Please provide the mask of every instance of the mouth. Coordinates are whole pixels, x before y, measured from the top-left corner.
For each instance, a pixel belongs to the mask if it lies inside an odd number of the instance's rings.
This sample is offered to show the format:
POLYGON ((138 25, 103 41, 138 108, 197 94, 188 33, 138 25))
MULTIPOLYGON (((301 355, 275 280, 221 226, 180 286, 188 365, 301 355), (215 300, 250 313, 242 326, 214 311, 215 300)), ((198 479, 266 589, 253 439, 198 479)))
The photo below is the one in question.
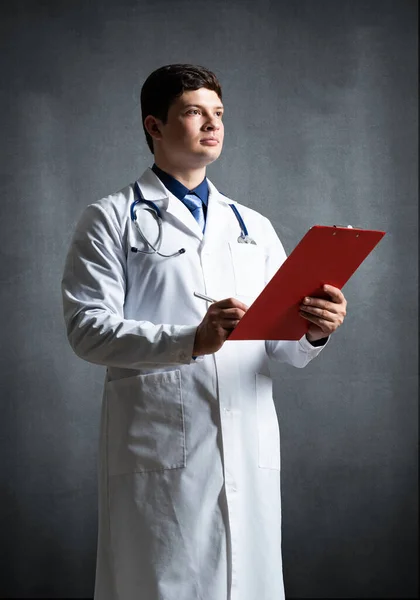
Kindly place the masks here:
POLYGON ((205 145, 209 145, 214 146, 212 145, 216 145, 220 142, 215 138, 204 138, 200 140, 200 143, 205 145))

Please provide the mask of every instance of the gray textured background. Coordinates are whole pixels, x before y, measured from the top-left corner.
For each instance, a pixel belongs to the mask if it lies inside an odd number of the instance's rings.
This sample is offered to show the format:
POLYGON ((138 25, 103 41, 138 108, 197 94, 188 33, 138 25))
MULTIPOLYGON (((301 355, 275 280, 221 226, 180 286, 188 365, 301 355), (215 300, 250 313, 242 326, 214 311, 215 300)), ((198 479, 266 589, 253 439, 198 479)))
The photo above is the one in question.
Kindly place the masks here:
POLYGON ((214 70, 222 82, 226 112, 226 144, 221 159, 208 170, 219 189, 269 216, 289 253, 311 225, 342 223, 387 230, 387 235, 344 289, 349 303, 347 320, 320 358, 303 370, 277 366, 275 392, 282 437, 282 474, 285 582, 288 598, 408 598, 417 596, 417 333, 417 1, 306 0, 272 1, 104 1, 100 2, 2 2, 1 61, 1 306, 0 525, 2 534, 0 596, 36 598, 92 597, 96 542, 96 455, 103 370, 76 359, 66 343, 59 287, 64 258, 75 222, 86 204, 133 181, 152 161, 142 134, 138 97, 142 82, 153 69, 172 62, 195 62, 214 70))

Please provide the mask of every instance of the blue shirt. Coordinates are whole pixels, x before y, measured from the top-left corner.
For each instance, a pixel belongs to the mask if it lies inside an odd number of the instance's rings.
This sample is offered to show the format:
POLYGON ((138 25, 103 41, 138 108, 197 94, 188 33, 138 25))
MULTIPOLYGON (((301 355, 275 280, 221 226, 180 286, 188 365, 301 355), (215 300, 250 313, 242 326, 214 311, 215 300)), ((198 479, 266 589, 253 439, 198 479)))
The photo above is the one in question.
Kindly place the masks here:
POLYGON ((187 194, 195 194, 203 201, 203 206, 204 218, 206 215, 208 202, 209 190, 208 183, 206 178, 197 186, 192 190, 190 190, 171 175, 165 172, 153 163, 152 170, 158 177, 166 188, 177 198, 182 201, 187 194))

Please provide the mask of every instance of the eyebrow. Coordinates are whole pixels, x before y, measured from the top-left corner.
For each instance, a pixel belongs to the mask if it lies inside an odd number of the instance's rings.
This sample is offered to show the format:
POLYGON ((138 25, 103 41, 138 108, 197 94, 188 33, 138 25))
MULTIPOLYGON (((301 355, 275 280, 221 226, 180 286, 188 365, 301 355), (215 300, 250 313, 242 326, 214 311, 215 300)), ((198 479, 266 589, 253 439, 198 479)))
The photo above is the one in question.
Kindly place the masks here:
MULTIPOLYGON (((194 107, 202 109, 204 108, 206 108, 199 104, 186 104, 188 105, 184 105, 183 108, 189 108, 194 107)), ((224 111, 224 106, 223 105, 212 107, 215 109, 223 109, 224 111)))

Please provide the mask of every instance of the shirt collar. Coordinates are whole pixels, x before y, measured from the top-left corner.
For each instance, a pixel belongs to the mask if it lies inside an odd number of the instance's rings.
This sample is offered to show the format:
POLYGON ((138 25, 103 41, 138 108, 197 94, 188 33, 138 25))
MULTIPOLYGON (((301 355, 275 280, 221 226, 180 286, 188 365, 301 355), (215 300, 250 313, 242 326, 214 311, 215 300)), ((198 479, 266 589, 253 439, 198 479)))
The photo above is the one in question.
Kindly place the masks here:
POLYGON ((207 179, 206 178, 197 186, 192 190, 190 190, 171 175, 165 172, 153 163, 152 170, 158 177, 166 188, 181 201, 183 200, 186 194, 195 193, 202 201, 206 206, 208 203, 209 189, 207 179))

